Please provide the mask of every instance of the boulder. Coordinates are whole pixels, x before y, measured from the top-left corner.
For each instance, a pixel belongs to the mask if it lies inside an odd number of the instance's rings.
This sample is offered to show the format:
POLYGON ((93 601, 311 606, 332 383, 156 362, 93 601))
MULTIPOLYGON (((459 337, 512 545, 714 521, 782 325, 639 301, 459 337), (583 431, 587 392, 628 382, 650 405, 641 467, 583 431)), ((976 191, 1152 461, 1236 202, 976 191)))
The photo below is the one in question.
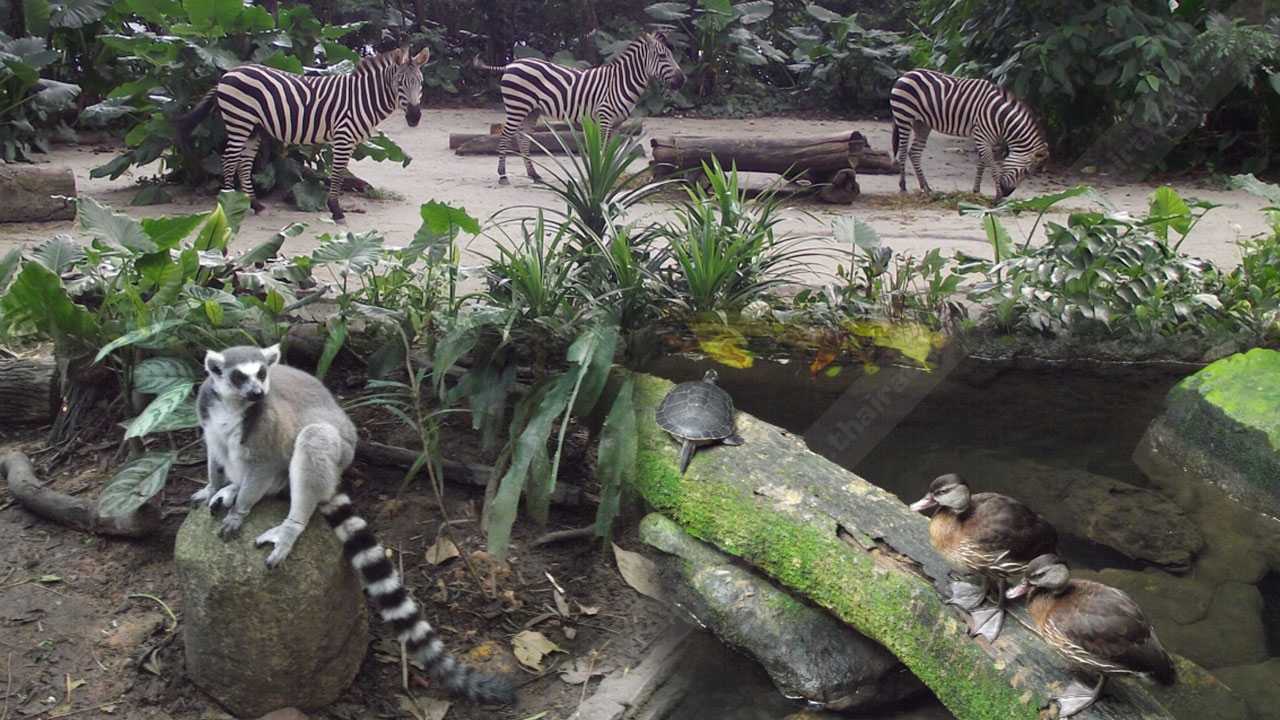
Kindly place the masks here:
POLYGON ((1280 405, 1280 352, 1258 348, 1216 361, 1174 386, 1167 394, 1165 412, 1154 421, 1148 434, 1157 445, 1158 450, 1190 464, 1211 463, 1221 470, 1204 474, 1221 487, 1253 507, 1274 517, 1280 517, 1280 414, 1275 411, 1280 405))
POLYGON ((287 560, 278 568, 268 569, 265 564, 266 549, 253 546, 255 537, 284 520, 289 506, 282 499, 260 502, 246 520, 239 537, 225 542, 216 535, 220 521, 204 505, 193 509, 179 530, 175 545, 175 561, 184 599, 184 636, 187 671, 193 682, 234 715, 253 718, 287 706, 311 710, 332 703, 351 684, 364 658, 369 643, 368 612, 359 579, 342 555, 340 542, 325 523, 316 518, 299 538, 287 560))
POLYGON ((641 540, 661 551, 656 559, 665 587, 673 598, 722 641, 758 661, 784 696, 803 698, 823 705, 827 710, 863 710, 896 703, 924 692, 926 688, 889 651, 821 610, 801 602, 716 549, 689 536, 678 525, 658 514, 649 514, 640 525, 641 540))

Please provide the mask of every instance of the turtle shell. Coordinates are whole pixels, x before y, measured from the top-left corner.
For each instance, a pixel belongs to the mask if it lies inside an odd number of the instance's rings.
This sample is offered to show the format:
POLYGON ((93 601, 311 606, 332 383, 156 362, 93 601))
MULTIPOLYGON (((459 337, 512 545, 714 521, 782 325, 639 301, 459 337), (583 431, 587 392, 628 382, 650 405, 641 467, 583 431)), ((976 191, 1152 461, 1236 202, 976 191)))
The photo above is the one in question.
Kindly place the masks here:
POLYGON ((667 393, 656 408, 655 420, 662 429, 683 440, 702 441, 710 442, 727 438, 734 433, 735 428, 733 403, 730 395, 715 384, 716 374, 714 370, 709 370, 703 380, 685 382, 677 385, 667 393))

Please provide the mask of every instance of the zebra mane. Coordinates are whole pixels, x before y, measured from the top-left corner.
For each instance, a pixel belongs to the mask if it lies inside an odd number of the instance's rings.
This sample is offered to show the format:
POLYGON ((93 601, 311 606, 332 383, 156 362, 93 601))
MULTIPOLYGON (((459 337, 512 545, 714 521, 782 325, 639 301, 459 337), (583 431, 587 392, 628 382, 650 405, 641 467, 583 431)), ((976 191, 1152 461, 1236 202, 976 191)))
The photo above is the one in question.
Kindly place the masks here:
POLYGON ((409 47, 405 46, 387 51, 371 57, 361 57, 355 68, 353 74, 374 74, 392 65, 399 65, 404 63, 410 52, 409 47))
POLYGON ((653 29, 642 31, 621 51, 604 63, 604 66, 612 65, 621 62, 622 58, 626 57, 634 52, 638 52, 638 48, 651 42, 655 42, 659 45, 664 46, 668 44, 665 34, 658 30, 653 29))
POLYGON ((1038 113, 1025 101, 1019 97, 1010 89, 993 82, 1002 95, 1005 102, 1024 112, 1034 120, 1034 138, 1037 142, 1046 146, 1048 145, 1047 134, 1038 113))

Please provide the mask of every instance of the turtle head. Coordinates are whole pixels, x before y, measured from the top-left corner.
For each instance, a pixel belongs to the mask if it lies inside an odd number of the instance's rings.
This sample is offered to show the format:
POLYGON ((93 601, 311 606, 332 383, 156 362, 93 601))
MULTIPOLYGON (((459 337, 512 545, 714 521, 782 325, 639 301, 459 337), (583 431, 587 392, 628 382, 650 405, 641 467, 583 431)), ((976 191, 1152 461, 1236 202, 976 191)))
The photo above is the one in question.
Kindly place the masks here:
POLYGON ((714 384, 718 381, 718 374, 715 369, 710 369, 706 371, 702 381, 714 384))

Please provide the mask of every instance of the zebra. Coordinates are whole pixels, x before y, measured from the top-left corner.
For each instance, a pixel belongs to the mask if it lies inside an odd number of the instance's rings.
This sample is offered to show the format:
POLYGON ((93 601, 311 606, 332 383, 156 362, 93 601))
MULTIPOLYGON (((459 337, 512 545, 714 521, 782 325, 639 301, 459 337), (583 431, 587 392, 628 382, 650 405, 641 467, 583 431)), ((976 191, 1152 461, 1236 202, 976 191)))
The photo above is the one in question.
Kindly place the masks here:
POLYGON ((422 65, 429 59, 429 48, 412 56, 407 46, 361 60, 351 74, 299 75, 260 65, 244 65, 226 71, 190 112, 177 119, 179 147, 186 156, 193 158, 188 145, 190 134, 216 104, 223 117, 227 138, 222 157, 222 190, 239 190, 249 195, 255 213, 264 208, 254 197, 251 178, 255 156, 261 140, 268 136, 289 144, 303 145, 332 143, 333 155, 327 204, 334 220, 341 223, 345 215, 339 204, 344 174, 356 146, 371 136, 375 128, 398 107, 404 108, 407 125, 414 128, 421 119, 422 65))
POLYGON ((905 192, 908 149, 906 139, 912 135, 909 154, 919 187, 926 192, 931 190, 921 169, 921 155, 932 129, 948 135, 971 137, 975 142, 978 153, 978 163, 973 192, 980 193, 984 169, 990 166, 997 186, 996 201, 1011 194, 1024 178, 1048 160, 1049 152, 1043 129, 1031 108, 1010 92, 987 80, 972 78, 961 78, 930 70, 916 69, 906 73, 895 82, 889 97, 894 125, 892 137, 893 152, 900 165, 900 191, 905 192), (1007 155, 1002 158, 995 156, 1001 143, 1007 145, 1007 155))
POLYGON ((528 157, 530 139, 525 133, 531 130, 541 114, 573 124, 588 116, 600 124, 603 137, 607 138, 612 128, 628 118, 646 87, 650 77, 658 77, 673 90, 679 90, 685 82, 685 75, 674 58, 665 35, 657 31, 646 31, 641 33, 620 53, 602 66, 580 70, 533 58, 518 59, 504 66, 489 66, 476 56, 472 66, 479 70, 502 73, 500 84, 505 108, 505 120, 499 143, 499 184, 507 184, 506 159, 512 137, 516 139, 528 176, 535 181, 541 180, 528 157))

